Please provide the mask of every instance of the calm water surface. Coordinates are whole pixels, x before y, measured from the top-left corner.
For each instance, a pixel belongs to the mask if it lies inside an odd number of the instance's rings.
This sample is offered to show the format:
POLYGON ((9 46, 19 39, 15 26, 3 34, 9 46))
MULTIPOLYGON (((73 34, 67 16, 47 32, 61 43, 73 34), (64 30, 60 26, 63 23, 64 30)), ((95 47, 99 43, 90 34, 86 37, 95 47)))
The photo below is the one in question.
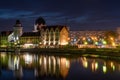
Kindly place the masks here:
POLYGON ((0 55, 0 80, 120 80, 120 59, 119 57, 114 59, 106 57, 101 58, 92 56, 93 57, 84 56, 80 56, 66 55, 52 55, 36 54, 24 53, 20 53, 18 54, 1 52, 0 55))

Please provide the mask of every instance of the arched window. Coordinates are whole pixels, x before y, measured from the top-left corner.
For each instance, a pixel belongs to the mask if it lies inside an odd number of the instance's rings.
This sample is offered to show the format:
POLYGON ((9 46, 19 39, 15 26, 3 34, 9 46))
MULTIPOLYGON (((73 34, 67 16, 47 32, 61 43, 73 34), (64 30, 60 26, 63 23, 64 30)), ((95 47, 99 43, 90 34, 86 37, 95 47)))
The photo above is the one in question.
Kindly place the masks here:
POLYGON ((58 41, 59 40, 59 36, 60 32, 59 34, 59 30, 60 29, 56 28, 55 33, 55 40, 58 41))
POLYGON ((50 33, 50 37, 51 39, 49 40, 53 41, 54 36, 54 32, 53 28, 51 28, 50 33))
POLYGON ((47 28, 46 33, 46 41, 50 40, 49 39, 49 30, 47 28))

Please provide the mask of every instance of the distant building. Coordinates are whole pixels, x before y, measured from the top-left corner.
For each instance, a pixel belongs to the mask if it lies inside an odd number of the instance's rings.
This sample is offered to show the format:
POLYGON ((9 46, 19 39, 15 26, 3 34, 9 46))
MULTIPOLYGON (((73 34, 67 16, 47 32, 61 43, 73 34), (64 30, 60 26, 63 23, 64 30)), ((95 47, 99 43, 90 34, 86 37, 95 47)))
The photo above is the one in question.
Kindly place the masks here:
POLYGON ((68 26, 55 25, 57 26, 53 25, 55 26, 46 26, 42 28, 41 29, 41 41, 43 42, 41 42, 43 46, 48 47, 57 47, 61 46, 66 45, 68 44, 69 32, 68 28, 66 27, 68 26))
POLYGON ((40 42, 40 32, 24 32, 20 38, 20 43, 21 47, 25 48, 29 48, 27 47, 31 48, 38 47, 40 42))
POLYGON ((16 20, 16 22, 13 28, 13 32, 8 36, 8 42, 10 42, 19 43, 19 39, 23 32, 23 28, 19 20, 16 20))
POLYGON ((78 46, 80 48, 87 48, 85 47, 90 48, 116 48, 114 47, 119 46, 120 40, 119 36, 120 38, 120 31, 118 28, 117 31, 70 31, 70 44, 76 46, 78 46), (118 34, 118 39, 117 37, 118 34))
POLYGON ((84 41, 88 41, 86 40, 91 41, 91 40, 94 41, 100 39, 105 38, 105 35, 106 31, 70 31, 70 41, 72 45, 79 44, 84 44, 84 41))
POLYGON ((46 24, 45 20, 41 17, 38 17, 40 18, 36 19, 33 32, 37 32, 41 30, 42 27, 46 26, 46 24))
POLYGON ((58 48, 69 44, 81 48, 89 47, 90 48, 105 48, 103 47, 112 48, 120 45, 120 27, 119 29, 118 27, 116 32, 114 31, 69 31, 69 28, 67 26, 63 25, 55 25, 51 26, 47 25, 46 24, 45 20, 41 17, 40 17, 35 21, 34 30, 30 32, 23 32, 23 28, 21 22, 18 20, 16 20, 16 22, 14 26, 13 27, 13 31, 2 31, 0 34, 0 47, 14 47, 16 46, 24 48, 34 48, 38 47, 43 48, 58 48), (118 36, 117 39, 114 35, 117 31, 118 36))
POLYGON ((16 20, 16 22, 13 28, 13 31, 7 32, 1 32, 1 37, 0 35, 1 41, 0 40, 1 44, 1 46, 2 48, 4 44, 4 47, 8 47, 12 46, 12 45, 17 46, 25 48, 33 48, 37 47, 46 48, 56 48, 54 47, 59 48, 61 46, 67 45, 68 43, 69 31, 67 27, 67 26, 56 25, 50 26, 46 26, 45 23, 44 19, 40 17, 40 18, 37 19, 35 23, 34 30, 33 32, 23 32, 23 28, 21 22, 18 20, 16 20), (11 45, 7 45, 10 44, 11 44, 11 45))
POLYGON ((118 27, 116 31, 117 31, 118 36, 118 40, 120 40, 120 27, 118 27))

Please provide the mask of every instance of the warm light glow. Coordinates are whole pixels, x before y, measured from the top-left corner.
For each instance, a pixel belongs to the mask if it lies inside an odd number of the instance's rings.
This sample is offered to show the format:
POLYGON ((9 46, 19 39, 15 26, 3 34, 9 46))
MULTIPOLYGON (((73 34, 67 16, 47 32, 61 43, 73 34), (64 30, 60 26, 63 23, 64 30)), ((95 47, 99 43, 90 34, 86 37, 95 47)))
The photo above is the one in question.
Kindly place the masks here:
POLYGON ((1 52, 1 56, 0 59, 1 57, 4 62, 5 60, 6 54, 3 52, 1 52))
POLYGON ((103 72, 106 73, 107 72, 107 68, 104 64, 103 68, 103 72))
POLYGON ((92 37, 91 36, 92 40, 96 39, 93 37, 92 37))
POLYGON ((61 74, 64 78, 67 76, 70 66, 70 61, 65 58, 61 58, 60 64, 61 74))
POLYGON ((61 45, 67 45, 69 43, 65 40, 62 40, 61 45))
POLYGON ((108 43, 105 41, 103 41, 103 44, 106 45, 108 43))
POLYGON ((115 68, 115 66, 112 61, 111 64, 110 64, 114 72, 115 68))
POLYGON ((94 61, 92 63, 92 71, 96 71, 98 68, 98 63, 94 61))
POLYGON ((94 39, 97 40, 96 36, 94 39))
POLYGON ((18 71, 19 67, 19 57, 15 56, 14 61, 14 69, 17 69, 18 71))
POLYGON ((1 53, 1 57, 5 58, 6 54, 5 53, 1 53))
POLYGON ((85 40, 85 37, 83 37, 83 40, 85 40))
POLYGON ((47 70, 47 57, 44 56, 43 61, 44 71, 46 74, 47 70))
POLYGON ((112 69, 113 67, 113 72, 115 70, 115 66, 113 64, 112 69))
POLYGON ((86 69, 88 66, 88 62, 86 61, 84 61, 83 65, 86 69))
POLYGON ((69 60, 66 60, 66 68, 69 68, 70 67, 70 63, 69 60))
POLYGON ((95 69, 98 69, 98 62, 96 62, 95 65, 95 69))
POLYGON ((44 45, 46 45, 46 41, 44 39, 44 45))
POLYGON ((98 42, 95 42, 95 45, 98 45, 98 42))
POLYGON ((85 42, 83 43, 86 45, 89 43, 85 42))
POLYGON ((116 46, 114 42, 112 42, 112 46, 116 46))
POLYGON ((55 74, 56 68, 56 60, 54 56, 52 56, 53 62, 53 71, 55 74))
POLYGON ((16 40, 18 40, 19 39, 17 35, 16 40))
POLYGON ((68 69, 70 66, 69 67, 70 63, 66 58, 62 58, 61 61, 62 64, 66 64, 65 65, 68 69))
POLYGON ((86 57, 84 57, 80 60, 82 60, 83 66, 83 67, 87 68, 88 67, 88 63, 86 57))
POLYGON ((41 65, 42 64, 41 57, 39 60, 39 64, 41 65))
POLYGON ((68 42, 70 39, 71 38, 68 38, 68 42))
POLYGON ((47 60, 46 62, 46 57, 44 57, 44 64, 46 67, 47 60))
POLYGON ((51 57, 49 57, 48 60, 49 64, 48 65, 49 68, 48 71, 51 72, 51 57))
POLYGON ((18 43, 15 42, 14 44, 16 45, 18 43))
POLYGON ((30 48, 32 46, 33 48, 33 44, 24 44, 24 46, 22 47, 26 48, 30 48))
POLYGON ((110 37, 111 40, 113 40, 113 37, 110 37))
POLYGON ((31 64, 32 62, 32 55, 26 54, 25 56, 24 54, 24 59, 26 64, 31 64))

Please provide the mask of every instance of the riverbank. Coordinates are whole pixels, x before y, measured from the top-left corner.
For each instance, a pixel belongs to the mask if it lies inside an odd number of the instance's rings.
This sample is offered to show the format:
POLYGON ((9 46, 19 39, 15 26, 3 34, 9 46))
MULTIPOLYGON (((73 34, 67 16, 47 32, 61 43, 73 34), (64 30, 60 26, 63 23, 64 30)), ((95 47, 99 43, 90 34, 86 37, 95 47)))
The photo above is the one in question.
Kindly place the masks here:
POLYGON ((37 48, 23 49, 17 49, 19 48, 13 49, 14 48, 10 49, 0 49, 0 52, 15 52, 13 53, 22 52, 27 52, 37 54, 59 54, 63 55, 67 54, 78 55, 83 55, 87 54, 98 55, 111 56, 115 56, 120 57, 120 49, 118 48, 86 48, 78 49, 74 48, 76 49, 61 48, 37 48))

